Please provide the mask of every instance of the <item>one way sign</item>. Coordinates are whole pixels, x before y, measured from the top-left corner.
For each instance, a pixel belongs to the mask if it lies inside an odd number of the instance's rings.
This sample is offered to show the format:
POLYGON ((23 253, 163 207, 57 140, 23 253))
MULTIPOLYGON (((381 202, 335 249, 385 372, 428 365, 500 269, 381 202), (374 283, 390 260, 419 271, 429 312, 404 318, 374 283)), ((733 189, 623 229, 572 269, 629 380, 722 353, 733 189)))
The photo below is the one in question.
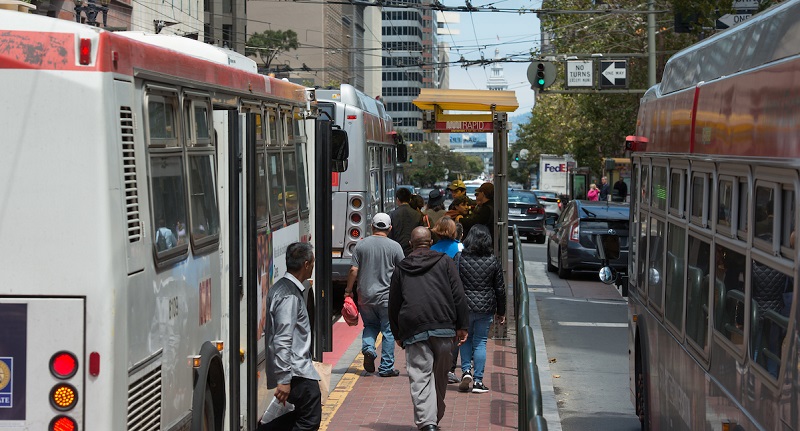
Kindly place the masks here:
POLYGON ((600 73, 601 77, 600 82, 600 88, 627 88, 627 69, 626 60, 600 60, 600 73))

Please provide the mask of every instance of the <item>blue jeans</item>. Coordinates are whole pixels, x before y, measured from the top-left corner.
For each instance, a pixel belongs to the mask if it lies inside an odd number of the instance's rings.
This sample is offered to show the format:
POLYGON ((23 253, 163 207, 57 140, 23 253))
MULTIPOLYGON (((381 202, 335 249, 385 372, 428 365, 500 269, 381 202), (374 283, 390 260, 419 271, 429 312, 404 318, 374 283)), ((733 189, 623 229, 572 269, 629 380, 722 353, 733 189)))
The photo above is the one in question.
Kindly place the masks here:
POLYGON ((474 359, 474 364, 473 377, 475 381, 482 381, 486 360, 486 344, 490 325, 493 320, 493 314, 481 313, 474 313, 470 312, 469 318, 468 339, 460 346, 461 364, 462 373, 469 372, 471 363, 474 359))
POLYGON ((387 305, 359 305, 359 311, 364 327, 362 335, 362 353, 368 352, 377 357, 375 346, 376 338, 379 333, 383 334, 382 348, 380 365, 378 369, 379 374, 393 371, 395 362, 394 355, 395 341, 390 328, 387 305))

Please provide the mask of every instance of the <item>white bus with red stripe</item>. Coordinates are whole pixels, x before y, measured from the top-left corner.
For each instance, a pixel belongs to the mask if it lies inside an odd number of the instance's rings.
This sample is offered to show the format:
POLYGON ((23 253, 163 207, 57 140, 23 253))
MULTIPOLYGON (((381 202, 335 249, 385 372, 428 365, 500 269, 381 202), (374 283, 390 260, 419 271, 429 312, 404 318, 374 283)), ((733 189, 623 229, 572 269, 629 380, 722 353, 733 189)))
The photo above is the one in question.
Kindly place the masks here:
POLYGON ((0 224, 0 428, 40 430, 186 430, 254 429, 271 396, 265 385, 261 314, 268 287, 285 271, 285 247, 293 241, 310 240, 306 118, 313 99, 303 87, 257 74, 254 62, 238 54, 184 38, 128 32, 113 33, 68 21, 17 12, 0 12, 0 224))
MULTIPOLYGON (((372 217, 379 212, 390 213, 395 207, 395 192, 397 173, 397 163, 405 161, 405 146, 402 142, 402 137, 394 131, 392 119, 386 111, 382 102, 370 97, 348 84, 342 84, 339 89, 327 90, 319 89, 316 93, 321 118, 329 118, 347 133, 349 142, 349 153, 347 169, 343 172, 332 174, 333 264, 333 281, 339 284, 346 281, 353 249, 359 240, 369 235, 372 217)), ((342 308, 334 303, 334 311, 342 308)), ((340 300, 341 295, 335 295, 334 300, 340 300)))

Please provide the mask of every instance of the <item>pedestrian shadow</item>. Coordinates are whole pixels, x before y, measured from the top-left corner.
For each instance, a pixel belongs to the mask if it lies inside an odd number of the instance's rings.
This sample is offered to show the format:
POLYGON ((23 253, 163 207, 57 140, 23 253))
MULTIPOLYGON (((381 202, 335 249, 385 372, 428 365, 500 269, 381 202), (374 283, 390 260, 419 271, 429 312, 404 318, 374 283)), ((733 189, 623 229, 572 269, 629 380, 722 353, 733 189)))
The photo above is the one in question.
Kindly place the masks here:
POLYGON ((510 351, 494 350, 492 357, 492 365, 496 367, 504 368, 509 369, 517 369, 517 356, 514 351, 510 351))
POLYGON ((500 393, 511 395, 517 395, 517 387, 514 383, 518 382, 518 376, 514 374, 493 372, 489 374, 490 386, 491 390, 500 393))
POLYGON ((403 431, 416 430, 416 426, 406 425, 401 425, 389 423, 379 422, 373 423, 359 426, 360 429, 370 429, 382 431, 403 431))
POLYGON ((519 407, 517 402, 513 402, 504 400, 492 400, 490 404, 490 421, 492 425, 496 425, 512 429, 516 429, 517 423, 517 412, 519 407))

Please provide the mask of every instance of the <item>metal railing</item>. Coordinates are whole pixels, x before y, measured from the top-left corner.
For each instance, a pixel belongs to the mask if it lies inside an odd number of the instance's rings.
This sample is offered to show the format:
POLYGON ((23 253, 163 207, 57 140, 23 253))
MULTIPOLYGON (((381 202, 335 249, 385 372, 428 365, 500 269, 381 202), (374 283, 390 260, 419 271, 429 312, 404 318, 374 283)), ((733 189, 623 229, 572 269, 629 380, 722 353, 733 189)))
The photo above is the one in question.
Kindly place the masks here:
POLYGON ((543 416, 542 395, 538 367, 536 361, 536 352, 533 332, 529 322, 529 299, 527 283, 524 270, 524 262, 519 234, 516 226, 514 226, 513 235, 513 295, 516 318, 516 340, 519 398, 518 430, 531 431, 547 431, 547 423, 543 416))

